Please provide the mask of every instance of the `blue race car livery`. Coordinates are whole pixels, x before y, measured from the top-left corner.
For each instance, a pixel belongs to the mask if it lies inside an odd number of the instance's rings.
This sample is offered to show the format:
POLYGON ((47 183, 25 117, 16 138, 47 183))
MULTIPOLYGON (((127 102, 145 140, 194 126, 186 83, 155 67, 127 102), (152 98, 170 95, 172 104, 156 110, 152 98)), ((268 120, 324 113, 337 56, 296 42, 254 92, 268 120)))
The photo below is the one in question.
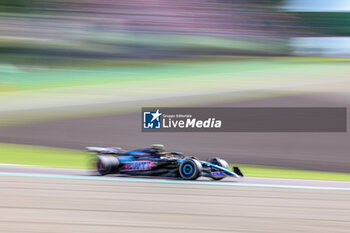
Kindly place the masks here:
POLYGON ((224 160, 217 157, 212 158, 209 162, 199 160, 195 157, 186 156, 179 152, 164 152, 164 146, 159 144, 155 144, 145 148, 136 150, 126 151, 120 148, 110 147, 87 147, 88 150, 97 153, 96 158, 96 167, 97 171, 100 175, 119 174, 149 176, 178 177, 187 180, 194 180, 201 176, 209 177, 215 180, 221 180, 227 176, 238 177, 243 177, 242 173, 238 167, 233 167, 232 172, 229 168, 228 163, 224 160))

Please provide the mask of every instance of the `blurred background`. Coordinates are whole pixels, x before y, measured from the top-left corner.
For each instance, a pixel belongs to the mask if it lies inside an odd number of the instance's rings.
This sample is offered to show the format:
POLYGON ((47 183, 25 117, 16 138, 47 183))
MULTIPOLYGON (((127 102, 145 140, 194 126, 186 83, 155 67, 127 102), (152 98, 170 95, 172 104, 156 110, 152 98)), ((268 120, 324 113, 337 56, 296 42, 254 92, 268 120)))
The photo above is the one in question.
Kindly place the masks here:
POLYGON ((276 0, 251 0, 245 1, 237 0, 207 1, 203 0, 175 1, 160 0, 136 1, 120 1, 106 0, 98 1, 82 0, 76 1, 54 0, 35 0, 30 2, 23 0, 1 0, 1 60, 4 64, 49 66, 68 65, 81 65, 95 61, 102 64, 132 59, 176 59, 225 56, 257 56, 324 55, 349 55, 349 48, 339 49, 347 46, 348 35, 350 31, 348 27, 350 4, 345 0, 326 1, 276 0))
MULTIPOLYGON (((0 139, 3 149, 13 148, 15 143, 83 150, 85 146, 120 146, 129 149, 146 146, 153 143, 163 143, 170 149, 193 154, 203 159, 217 154, 232 162, 320 170, 348 172, 350 165, 348 133, 318 134, 314 133, 208 133, 204 134, 186 133, 141 133, 140 107, 163 106, 291 107, 345 107, 349 105, 350 5, 347 0, 177 0, 32 0, 0 0, 0 139)), ((22 163, 26 160, 21 156, 16 160, 7 155, 2 155, 2 162, 22 163)))
POLYGON ((350 178, 350 136, 348 132, 342 133, 141 133, 141 107, 350 107, 350 0, 4 0, 0 1, 0 232, 91 232, 171 232, 176 233, 203 232, 349 232, 349 184, 350 178), (88 146, 116 146, 128 150, 146 147, 154 143, 163 144, 168 151, 180 151, 203 160, 220 157, 240 167, 246 178, 240 179, 226 178, 221 182, 202 179, 195 182, 186 182, 181 180, 104 177, 91 176, 91 157, 84 149, 88 146))

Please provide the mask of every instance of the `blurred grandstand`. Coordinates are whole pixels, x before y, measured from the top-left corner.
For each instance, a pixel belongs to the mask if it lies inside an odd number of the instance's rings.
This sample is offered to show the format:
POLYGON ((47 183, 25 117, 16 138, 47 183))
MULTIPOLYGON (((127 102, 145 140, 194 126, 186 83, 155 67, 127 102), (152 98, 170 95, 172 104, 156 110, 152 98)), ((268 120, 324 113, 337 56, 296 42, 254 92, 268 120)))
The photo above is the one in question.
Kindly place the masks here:
POLYGON ((0 25, 1 61, 30 64, 39 59, 41 64, 49 58, 95 58, 99 59, 124 58, 172 58, 217 55, 289 55, 288 38, 293 36, 304 35, 315 35, 299 25, 297 14, 283 12, 278 8, 282 1, 240 0, 217 0, 213 1, 203 0, 117 0, 37 0, 33 1, 19 0, 0 0, 0 25))

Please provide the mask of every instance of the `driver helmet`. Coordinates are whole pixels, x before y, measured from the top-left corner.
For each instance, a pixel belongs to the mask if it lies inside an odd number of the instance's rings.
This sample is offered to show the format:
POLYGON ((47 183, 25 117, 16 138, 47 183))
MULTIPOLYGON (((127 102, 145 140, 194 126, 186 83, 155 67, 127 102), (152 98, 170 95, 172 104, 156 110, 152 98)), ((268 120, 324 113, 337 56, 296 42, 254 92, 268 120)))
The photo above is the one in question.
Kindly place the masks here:
POLYGON ((159 152, 164 152, 164 145, 160 144, 154 144, 150 145, 150 147, 151 148, 159 152))

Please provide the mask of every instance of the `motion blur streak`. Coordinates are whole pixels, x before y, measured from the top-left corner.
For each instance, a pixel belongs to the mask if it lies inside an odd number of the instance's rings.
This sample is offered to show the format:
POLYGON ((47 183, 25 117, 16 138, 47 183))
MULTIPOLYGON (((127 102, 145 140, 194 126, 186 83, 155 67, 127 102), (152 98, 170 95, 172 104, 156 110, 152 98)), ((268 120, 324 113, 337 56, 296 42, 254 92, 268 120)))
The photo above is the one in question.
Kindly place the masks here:
POLYGON ((307 3, 296 0, 126 0, 0 0, 0 141, 16 144, 28 144, 80 149, 93 144, 116 146, 131 148, 156 143, 166 144, 172 149, 194 154, 200 158, 212 156, 217 154, 232 162, 321 170, 348 172, 350 161, 348 154, 350 147, 348 134, 232 134, 200 134, 150 134, 141 134, 138 116, 141 106, 172 106, 283 107, 349 107, 349 57, 300 57, 299 55, 316 56, 346 56, 350 54, 349 39, 349 6, 343 1, 311 1, 307 3))
POLYGON ((308 34, 297 23, 297 18, 292 14, 275 10, 279 2, 269 1, 253 1, 237 0, 233 1, 217 0, 213 1, 191 0, 180 0, 176 1, 168 0, 76 0, 72 1, 60 0, 35 0, 30 2, 23 0, 0 0, 0 28, 1 52, 8 55, 1 60, 19 63, 41 65, 45 64, 70 63, 62 59, 111 59, 173 57, 201 56, 206 55, 261 54, 286 54, 286 39, 291 36, 308 34), (247 38, 251 40, 253 47, 242 46, 247 38), (232 39, 242 42, 237 47, 232 39), (28 56, 35 59, 23 59, 28 56))
MULTIPOLYGON (((157 179, 146 179, 115 177, 105 177, 83 176, 60 175, 50 174, 21 173, 9 172, 0 172, 0 176, 7 177, 16 177, 39 178, 54 178, 59 179, 82 180, 91 180, 123 182, 153 183, 176 184, 181 184, 200 185, 223 186, 253 187, 256 188, 274 188, 297 189, 325 190, 340 191, 350 191, 350 183, 344 182, 345 187, 336 187, 317 186, 317 181, 311 186, 307 185, 308 182, 306 182, 306 186, 303 181, 299 181, 300 185, 283 184, 283 180, 278 183, 279 179, 276 179, 277 183, 273 184, 266 184, 263 179, 255 178, 261 183, 234 182, 238 180, 228 178, 224 181, 230 180, 231 182, 216 182, 194 181, 181 181, 177 180, 157 179)), ((333 186, 338 183, 336 182, 329 182, 333 186)), ((341 186, 342 183, 343 182, 338 182, 341 186)), ((244 178, 246 182, 247 178, 244 178)), ((298 184, 295 180, 294 182, 298 184)))
POLYGON ((350 201, 348 193, 340 191, 281 189, 216 186, 207 186, 186 184, 168 184, 146 183, 103 181, 65 180, 59 179, 29 179, 16 177, 1 177, 0 224, 0 232, 61 232, 65 231, 74 232, 111 232, 117 230, 127 232, 188 232, 315 232, 323 231, 336 232, 347 232, 350 226, 348 215, 350 210, 349 206, 344 204, 350 201))
MULTIPOLYGON (((127 149, 143 147, 155 143, 165 144, 169 151, 180 151, 203 160, 216 156, 237 163, 342 172, 338 177, 350 171, 350 133, 251 133, 247 134, 209 133, 141 133, 140 107, 208 106, 213 107, 350 107, 350 29, 349 4, 344 0, 139 0, 0 0, 0 164, 13 163, 59 167, 56 169, 40 168, 48 176, 38 175, 23 177, 15 173, 35 173, 38 168, 0 166, 0 174, 11 173, 0 177, 0 232, 32 233, 93 232, 172 232, 176 233, 205 232, 349 232, 350 196, 339 183, 319 181, 262 180, 246 179, 241 183, 210 185, 199 185, 195 182, 186 184, 174 181, 122 182, 80 174, 72 179, 56 179, 64 175, 73 176, 83 171, 71 170, 62 172, 59 168, 87 168, 88 156, 82 150, 87 146, 118 146, 127 149), (37 145, 25 148, 19 144, 37 145), (305 188, 291 188, 300 184, 305 188)), ((274 170, 278 174, 289 173, 284 168, 274 170)), ((273 170, 265 169, 265 175, 273 170)))

